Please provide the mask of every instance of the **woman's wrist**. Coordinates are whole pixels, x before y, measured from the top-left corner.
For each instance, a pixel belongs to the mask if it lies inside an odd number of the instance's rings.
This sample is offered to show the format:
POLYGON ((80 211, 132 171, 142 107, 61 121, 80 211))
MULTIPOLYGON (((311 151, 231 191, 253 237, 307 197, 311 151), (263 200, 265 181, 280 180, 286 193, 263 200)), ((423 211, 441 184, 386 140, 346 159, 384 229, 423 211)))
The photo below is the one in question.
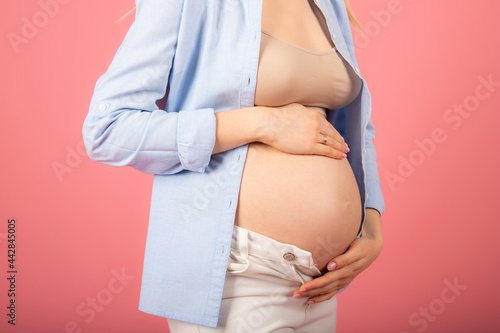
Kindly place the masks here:
POLYGON ((381 221, 381 216, 378 210, 371 208, 366 208, 366 215, 365 220, 361 234, 362 237, 368 237, 380 240, 380 242, 383 242, 382 234, 381 221))
POLYGON ((269 121, 269 108, 258 106, 244 108, 231 110, 221 111, 215 113, 216 121, 216 141, 212 153, 215 154, 224 151, 252 142, 258 141, 263 142, 267 137, 266 132, 267 125, 269 121))
POLYGON ((269 144, 271 139, 271 133, 269 124, 271 120, 273 114, 274 108, 270 107, 262 106, 254 106, 253 109, 255 115, 253 123, 254 127, 255 137, 255 141, 260 142, 265 144, 269 144))

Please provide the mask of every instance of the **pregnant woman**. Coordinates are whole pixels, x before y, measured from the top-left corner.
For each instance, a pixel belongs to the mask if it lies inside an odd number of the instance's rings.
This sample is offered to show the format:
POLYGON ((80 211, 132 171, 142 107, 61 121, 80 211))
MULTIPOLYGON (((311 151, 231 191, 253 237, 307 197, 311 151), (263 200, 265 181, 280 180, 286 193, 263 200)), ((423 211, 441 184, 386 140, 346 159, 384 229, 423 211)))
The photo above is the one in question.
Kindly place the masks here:
POLYGON ((98 80, 83 129, 85 146, 92 160, 118 166, 127 165, 154 176, 153 189, 139 310, 167 318, 171 332, 334 332, 336 323, 336 295, 376 259, 382 248, 380 217, 385 208, 378 177, 369 92, 355 60, 349 21, 359 24, 352 14, 348 1, 304 0, 137 0, 136 18, 107 71, 98 80))
MULTIPOLYGON (((325 156, 288 154, 262 142, 253 142, 249 144, 241 185, 235 225, 252 230, 281 242, 292 244, 311 252, 318 268, 324 273, 328 261, 343 252, 356 237, 361 221, 361 202, 359 192, 353 172, 346 157, 340 160, 325 156), (321 238, 329 239, 327 248, 320 255, 316 249, 321 238)), ((339 109, 350 103, 360 92, 361 80, 338 52, 335 46, 329 39, 328 29, 320 11, 312 1, 295 1, 291 6, 288 2, 264 0, 262 12, 262 32, 255 98, 255 105, 276 106, 299 103, 316 112, 326 118, 326 109, 339 109), (299 18, 301 24, 294 23, 299 18)), ((273 127, 288 126, 276 122, 273 127)), ((328 136, 319 138, 328 142, 328 136)))

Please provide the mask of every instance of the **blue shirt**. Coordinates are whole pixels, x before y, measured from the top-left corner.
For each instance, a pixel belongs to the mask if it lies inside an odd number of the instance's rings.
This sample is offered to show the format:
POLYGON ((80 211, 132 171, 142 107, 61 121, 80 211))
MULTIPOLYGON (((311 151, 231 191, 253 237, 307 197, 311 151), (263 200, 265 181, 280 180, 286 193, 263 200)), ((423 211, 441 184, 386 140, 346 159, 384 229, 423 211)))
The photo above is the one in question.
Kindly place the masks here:
MULTIPOLYGON (((260 47, 262 0, 136 0, 136 17, 108 69, 97 81, 83 129, 85 147, 92 160, 116 166, 130 166, 145 173, 154 174, 149 224, 145 253, 139 309, 147 313, 213 327, 217 325, 241 178, 248 148, 247 144, 211 156, 215 141, 215 112, 253 106, 260 47)), ((371 120, 371 96, 364 78, 360 93, 352 103, 339 110, 327 110, 327 119, 346 139, 350 148, 348 158, 358 184, 363 205, 362 224, 365 217, 365 207, 375 208, 383 215, 384 205, 376 162, 376 152, 372 143, 375 133, 371 120)), ((353 42, 344 0, 315 0, 324 15, 332 38, 339 52, 360 76, 354 52, 353 42)))

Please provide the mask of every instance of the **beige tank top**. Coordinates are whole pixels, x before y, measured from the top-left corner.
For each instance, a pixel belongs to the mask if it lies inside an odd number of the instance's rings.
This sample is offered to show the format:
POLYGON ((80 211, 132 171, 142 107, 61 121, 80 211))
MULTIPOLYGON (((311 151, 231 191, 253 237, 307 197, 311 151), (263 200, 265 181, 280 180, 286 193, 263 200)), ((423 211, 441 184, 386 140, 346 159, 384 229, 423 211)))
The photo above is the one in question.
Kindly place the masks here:
POLYGON ((335 47, 325 51, 316 51, 303 48, 262 29, 260 54, 258 66, 255 99, 254 104, 264 106, 280 106, 295 102, 302 104, 321 113, 326 117, 326 109, 338 109, 347 105, 355 99, 361 90, 361 80, 344 58, 340 54, 335 47))

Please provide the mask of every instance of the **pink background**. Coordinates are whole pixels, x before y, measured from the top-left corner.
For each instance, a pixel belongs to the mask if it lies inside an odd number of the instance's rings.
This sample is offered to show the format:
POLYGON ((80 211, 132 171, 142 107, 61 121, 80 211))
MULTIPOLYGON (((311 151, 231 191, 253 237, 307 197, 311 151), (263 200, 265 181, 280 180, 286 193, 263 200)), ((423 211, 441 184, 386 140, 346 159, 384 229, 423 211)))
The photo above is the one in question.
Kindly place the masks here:
MULTIPOLYGON (((366 37, 354 32, 360 70, 367 80, 373 97, 373 114, 380 175, 386 202, 386 212, 382 218, 385 244, 381 256, 339 296, 338 332, 429 332, 498 332, 500 325, 495 318, 500 306, 498 235, 500 231, 498 206, 500 182, 499 129, 500 86, 485 87, 480 77, 500 82, 500 27, 497 22, 500 6, 496 0, 469 1, 351 0, 355 13, 368 30, 366 37), (449 109, 464 102, 468 108, 463 117, 449 109), (449 290, 448 283, 461 285, 460 289, 449 290)), ((5 332, 168 332, 166 319, 142 313, 137 309, 151 193, 152 177, 131 168, 113 167, 91 161, 83 150, 81 130, 97 78, 105 71, 133 20, 134 13, 120 23, 113 23, 135 5, 133 0, 85 1, 60 0, 59 8, 48 16, 37 0, 7 2, 1 12, 2 36, 0 142, 2 160, 0 178, 0 331, 5 332), (16 218, 17 234, 16 327, 7 324, 7 221, 16 218), (22 31, 26 22, 38 23, 37 31, 22 31), (26 40, 15 47, 8 39, 15 35, 26 40), (96 308, 91 307, 92 299, 97 299, 96 308)))

